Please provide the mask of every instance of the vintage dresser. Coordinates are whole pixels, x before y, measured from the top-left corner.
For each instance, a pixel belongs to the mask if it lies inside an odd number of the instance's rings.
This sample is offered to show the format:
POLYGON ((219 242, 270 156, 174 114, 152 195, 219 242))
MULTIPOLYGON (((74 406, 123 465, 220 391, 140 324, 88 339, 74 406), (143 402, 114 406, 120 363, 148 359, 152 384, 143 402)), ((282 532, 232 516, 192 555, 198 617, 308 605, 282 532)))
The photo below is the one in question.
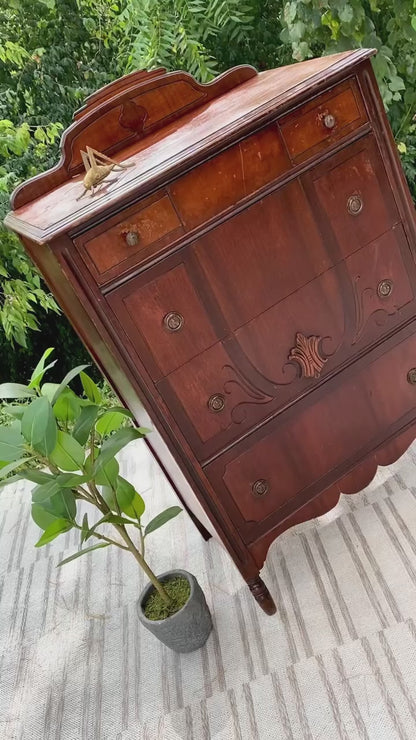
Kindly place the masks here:
POLYGON ((355 50, 257 74, 250 66, 237 67, 204 86, 183 72, 135 72, 91 95, 63 136, 61 161, 55 168, 27 182, 15 191, 7 225, 16 231, 94 359, 139 422, 156 430, 146 440, 204 535, 214 532, 224 544, 263 610, 272 615, 276 605, 259 575, 271 542, 288 527, 331 509, 341 493, 357 492, 370 481, 378 465, 397 460, 416 435, 416 242, 414 210, 369 61, 373 50, 355 50), (89 147, 129 166, 113 172, 95 192, 84 194, 82 154, 89 147))

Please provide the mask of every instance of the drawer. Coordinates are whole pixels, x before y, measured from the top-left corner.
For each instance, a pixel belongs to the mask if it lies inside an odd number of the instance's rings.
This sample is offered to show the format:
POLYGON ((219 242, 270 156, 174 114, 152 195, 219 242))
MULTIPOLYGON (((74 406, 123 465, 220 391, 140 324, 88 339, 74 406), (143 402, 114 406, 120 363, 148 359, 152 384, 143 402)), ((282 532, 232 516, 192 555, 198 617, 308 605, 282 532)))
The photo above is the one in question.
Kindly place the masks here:
POLYGON ((281 132, 291 158, 296 163, 304 160, 335 142, 363 124, 367 119, 359 90, 354 80, 351 79, 300 107, 283 117, 279 121, 281 132))
POLYGON ((286 419, 271 422, 205 467, 205 473, 223 501, 242 524, 242 532, 248 540, 289 515, 313 495, 334 482, 358 460, 416 417, 416 337, 412 335, 358 372, 345 378, 314 403, 286 419))
POLYGON ((270 413, 276 404, 273 391, 269 394, 261 387, 261 383, 257 386, 251 367, 235 355, 235 342, 231 339, 215 345, 158 383, 158 389, 198 458, 204 459, 233 440, 243 435, 245 431, 270 413))
POLYGON ((325 273, 237 330, 234 336, 206 350, 161 381, 157 387, 189 441, 199 459, 205 459, 241 436, 263 419, 313 390, 319 382, 391 330, 414 312, 414 296, 409 277, 414 271, 406 239, 401 226, 360 250, 343 263, 325 273))
POLYGON ((314 366, 319 376, 324 376, 382 337, 415 311, 414 298, 415 270, 411 260, 409 247, 401 225, 397 226, 355 253, 338 265, 236 331, 235 335, 246 356, 259 375, 277 386, 281 394, 293 372, 293 361, 297 368, 296 380, 298 394, 309 382, 308 373, 313 375, 314 366), (311 336, 318 341, 318 349, 314 351, 311 336), (308 338, 308 343, 302 339, 294 343, 296 336, 308 338), (292 365, 287 364, 291 354, 292 365))
POLYGON ((206 277, 207 282, 230 328, 235 329, 270 307, 329 268, 333 263, 313 217, 312 210, 300 182, 296 180, 281 188, 209 232, 195 242, 193 251, 206 277))
POLYGON ((103 284, 123 273, 163 249, 169 242, 183 233, 182 225, 168 195, 163 190, 145 201, 127 209, 106 222, 105 226, 100 225, 74 242, 98 284, 103 284))
POLYGON ((310 183, 316 202, 317 209, 326 225, 328 240, 334 242, 334 249, 339 250, 341 258, 347 256, 387 231, 400 220, 394 198, 374 136, 369 135, 359 142, 329 159, 323 164, 314 169, 312 174, 304 177, 306 183, 310 183))
POLYGON ((117 331, 123 330, 155 380, 173 371, 217 341, 219 337, 215 333, 197 290, 194 286, 186 264, 181 262, 163 273, 160 269, 152 272, 153 280, 146 273, 130 280, 105 296, 117 320, 117 331))
POLYGON ((230 208, 246 197, 268 184, 291 167, 279 130, 275 124, 259 131, 195 168, 185 175, 177 179, 169 188, 171 197, 186 229, 190 230, 230 208))

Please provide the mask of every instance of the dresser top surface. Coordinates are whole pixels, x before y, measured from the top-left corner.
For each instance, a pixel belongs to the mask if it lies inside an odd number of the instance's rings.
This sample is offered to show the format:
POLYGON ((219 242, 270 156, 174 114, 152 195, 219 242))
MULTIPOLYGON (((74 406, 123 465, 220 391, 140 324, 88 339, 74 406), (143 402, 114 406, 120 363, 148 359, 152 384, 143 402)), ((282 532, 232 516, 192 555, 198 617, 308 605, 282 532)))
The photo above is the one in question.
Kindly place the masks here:
MULTIPOLYGON (((90 97, 85 108, 75 115, 75 120, 62 137, 62 159, 55 168, 32 179, 18 188, 14 196, 15 210, 9 213, 5 222, 10 228, 40 244, 45 243, 96 218, 101 218, 130 199, 141 195, 161 182, 216 151, 272 114, 277 115, 305 99, 305 93, 311 98, 315 91, 330 84, 341 73, 346 75, 357 65, 373 54, 375 50, 361 49, 306 61, 257 74, 252 67, 239 67, 221 76, 208 85, 199 85, 188 75, 177 73, 162 76, 164 80, 168 79, 176 94, 187 86, 202 102, 188 104, 188 110, 164 125, 132 141, 111 156, 115 161, 128 164, 127 168, 111 175, 112 183, 102 186, 93 196, 87 192, 82 198, 84 173, 74 160, 74 149, 89 146, 106 152, 100 140, 88 138, 86 131, 89 120, 102 125, 98 130, 105 131, 104 116, 120 115, 115 107, 122 94, 124 102, 130 78, 144 78, 137 72, 112 84, 118 86, 117 95, 108 100, 104 98, 106 88, 90 97), (228 85, 233 87, 222 94, 222 89, 227 88, 227 75, 234 78, 228 85), (204 102, 204 97, 212 97, 208 102, 204 102), (174 89, 172 84, 183 85, 174 89), (210 87, 208 96, 204 91, 210 87)), ((128 112, 133 121, 141 106, 134 105, 133 115, 129 107, 128 112)), ((157 79, 157 72, 148 74, 148 78, 157 79)), ((138 86, 136 82, 134 88, 136 102, 138 86)), ((131 128, 132 124, 128 122, 123 128, 131 128)))

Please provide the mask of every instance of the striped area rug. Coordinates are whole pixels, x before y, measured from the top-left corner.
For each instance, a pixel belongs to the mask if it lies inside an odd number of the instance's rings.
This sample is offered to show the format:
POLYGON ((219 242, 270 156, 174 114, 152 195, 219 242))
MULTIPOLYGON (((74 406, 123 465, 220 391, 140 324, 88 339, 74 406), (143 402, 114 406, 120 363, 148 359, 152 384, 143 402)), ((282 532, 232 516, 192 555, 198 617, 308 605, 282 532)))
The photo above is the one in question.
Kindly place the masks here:
MULTIPOLYGON (((283 534, 270 549, 263 575, 278 604, 278 615, 269 618, 259 610, 229 558, 216 542, 204 543, 185 513, 149 538, 148 558, 158 572, 179 566, 196 573, 214 615, 215 629, 204 649, 189 655, 174 655, 138 625, 135 603, 145 580, 127 553, 110 548, 93 553, 56 570, 56 562, 77 549, 77 537, 71 532, 39 551, 32 548, 40 532, 30 519, 30 487, 25 483, 5 488, 0 495, 0 740, 13 740, 291 740, 383 740, 416 739, 416 446, 391 467, 380 468, 372 484, 358 496, 342 497, 337 507, 326 515, 283 534)), ((141 441, 130 446, 122 461, 123 472, 145 496, 150 517, 175 501, 175 496, 141 441)))

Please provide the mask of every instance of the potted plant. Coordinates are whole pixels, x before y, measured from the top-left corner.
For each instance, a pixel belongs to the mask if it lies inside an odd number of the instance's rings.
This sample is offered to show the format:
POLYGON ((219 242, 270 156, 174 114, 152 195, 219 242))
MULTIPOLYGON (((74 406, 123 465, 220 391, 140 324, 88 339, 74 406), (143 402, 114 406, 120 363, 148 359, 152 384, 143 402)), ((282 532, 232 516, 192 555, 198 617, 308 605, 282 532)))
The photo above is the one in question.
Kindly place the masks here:
POLYGON ((44 375, 57 361, 46 363, 54 349, 47 349, 35 368, 28 384, 4 383, 0 385, 0 397, 3 401, 0 428, 0 486, 23 478, 35 483, 32 493, 32 519, 44 531, 35 546, 40 548, 75 527, 80 533, 80 549, 60 562, 61 566, 93 550, 116 546, 132 554, 150 581, 138 600, 138 614, 140 621, 164 643, 178 652, 188 652, 203 646, 213 626, 203 593, 193 575, 181 570, 155 576, 145 557, 145 544, 149 535, 181 512, 180 506, 168 507, 144 525, 145 502, 133 485, 120 475, 116 455, 131 441, 145 436, 149 430, 131 425, 132 414, 123 407, 106 403, 99 388, 85 372, 87 365, 78 366, 69 372, 60 384, 44 382, 44 375), (78 375, 84 392, 77 394, 69 385, 78 375))

